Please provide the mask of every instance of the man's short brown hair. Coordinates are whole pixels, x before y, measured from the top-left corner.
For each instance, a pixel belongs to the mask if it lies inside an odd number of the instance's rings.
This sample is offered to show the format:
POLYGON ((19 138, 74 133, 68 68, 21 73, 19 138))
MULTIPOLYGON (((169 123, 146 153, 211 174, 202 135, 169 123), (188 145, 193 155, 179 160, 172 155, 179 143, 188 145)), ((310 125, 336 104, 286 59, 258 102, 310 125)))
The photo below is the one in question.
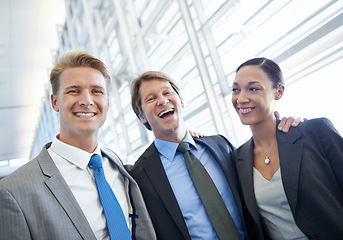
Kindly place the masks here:
POLYGON ((66 53, 60 58, 55 66, 51 71, 50 76, 50 83, 52 88, 52 92, 55 96, 58 93, 60 84, 60 76, 65 69, 73 67, 89 67, 100 71, 104 78, 106 82, 107 91, 109 94, 111 83, 111 78, 108 70, 106 66, 102 61, 98 59, 86 52, 82 51, 71 51, 66 53))

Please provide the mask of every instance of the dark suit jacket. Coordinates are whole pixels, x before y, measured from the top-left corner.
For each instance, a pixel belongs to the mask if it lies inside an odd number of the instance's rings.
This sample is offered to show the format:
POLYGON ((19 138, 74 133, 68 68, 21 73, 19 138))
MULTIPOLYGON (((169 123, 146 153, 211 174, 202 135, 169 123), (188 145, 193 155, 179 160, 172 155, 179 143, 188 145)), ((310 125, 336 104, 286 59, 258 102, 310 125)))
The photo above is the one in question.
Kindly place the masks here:
MULTIPOLYGON (((185 223, 180 209, 169 182, 160 159, 159 154, 153 142, 144 153, 139 158, 130 172, 138 184, 140 188, 154 226, 156 233, 158 239, 167 239, 174 240, 191 239, 185 223)), ((215 136, 211 136, 195 139, 196 142, 204 144, 209 150, 219 164, 225 175, 228 181, 240 211, 242 210, 240 203, 239 194, 237 191, 238 186, 236 173, 234 169, 234 165, 230 156, 233 146, 222 136, 217 135, 215 136)))
MULTIPOLYGON (((14 172, 0 181, 0 239, 9 239, 14 240, 23 239, 40 239, 44 240, 58 239, 62 240, 69 239, 95 239, 95 236, 87 220, 73 194, 53 161, 47 151, 50 144, 47 144, 36 158, 14 172)), ((129 189, 125 189, 130 192, 130 201, 134 210, 131 217, 132 225, 132 234, 138 239, 156 239, 155 234, 142 197, 137 184, 126 171, 119 160, 112 151, 103 149, 101 153, 116 165, 123 176, 129 179, 129 189)))
MULTIPOLYGON (((343 139, 335 129, 327 118, 309 120, 292 129, 287 133, 276 131, 280 163, 281 174, 284 188, 290 207, 296 223, 303 233, 310 239, 321 239, 326 240, 343 239, 343 139)), ((253 219, 254 224, 259 230, 259 240, 263 232, 259 216, 253 188, 253 140, 252 138, 232 154, 236 162, 239 179, 242 189, 244 199, 250 215, 253 219)))

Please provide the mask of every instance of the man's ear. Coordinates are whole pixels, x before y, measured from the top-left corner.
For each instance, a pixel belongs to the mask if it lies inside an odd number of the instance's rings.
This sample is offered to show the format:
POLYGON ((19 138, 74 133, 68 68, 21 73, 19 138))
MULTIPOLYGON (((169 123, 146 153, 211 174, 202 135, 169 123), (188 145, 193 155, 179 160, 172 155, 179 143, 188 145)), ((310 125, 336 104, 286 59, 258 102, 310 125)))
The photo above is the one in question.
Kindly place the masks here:
POLYGON ((55 95, 53 94, 51 94, 51 104, 53 109, 57 112, 59 112, 59 108, 57 104, 57 99, 55 95))
POLYGON ((279 87, 276 91, 275 100, 278 100, 282 98, 284 91, 285 87, 283 85, 279 87))
POLYGON ((138 115, 140 120, 143 124, 147 123, 147 121, 145 117, 143 116, 145 115, 140 114, 138 115))

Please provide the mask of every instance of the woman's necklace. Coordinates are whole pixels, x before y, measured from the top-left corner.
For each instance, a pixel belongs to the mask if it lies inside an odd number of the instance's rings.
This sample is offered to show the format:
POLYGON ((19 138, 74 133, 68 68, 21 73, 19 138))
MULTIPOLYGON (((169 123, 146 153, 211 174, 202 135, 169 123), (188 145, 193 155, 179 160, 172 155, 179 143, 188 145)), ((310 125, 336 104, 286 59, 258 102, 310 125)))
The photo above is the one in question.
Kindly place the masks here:
POLYGON ((266 157, 265 160, 265 164, 267 164, 267 166, 270 162, 270 161, 269 157, 276 143, 276 139, 272 147, 271 148, 271 149, 268 155, 265 154, 260 148, 257 144, 255 144, 260 152, 266 157))

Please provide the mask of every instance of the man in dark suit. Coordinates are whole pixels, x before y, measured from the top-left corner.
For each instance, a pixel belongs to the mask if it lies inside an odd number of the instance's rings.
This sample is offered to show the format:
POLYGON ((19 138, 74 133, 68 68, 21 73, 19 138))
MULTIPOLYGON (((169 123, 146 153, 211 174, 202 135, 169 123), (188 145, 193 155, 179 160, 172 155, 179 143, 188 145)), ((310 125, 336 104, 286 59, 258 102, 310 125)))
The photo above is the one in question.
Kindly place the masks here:
POLYGON ((153 131, 155 140, 140 157, 130 172, 138 184, 141 190, 155 229, 158 239, 189 239, 193 238, 212 239, 217 239, 217 235, 188 173, 182 154, 176 151, 179 143, 188 142, 191 147, 191 151, 200 161, 213 180, 235 224, 242 239, 248 238, 241 217, 242 207, 240 201, 237 184, 237 178, 230 155, 233 148, 230 142, 220 135, 204 137, 200 139, 193 139, 186 129, 182 115, 183 103, 179 95, 179 90, 172 79, 159 72, 146 72, 133 81, 131 91, 133 109, 140 120, 147 128, 153 131))
POLYGON ((77 51, 65 54, 51 71, 50 80, 52 87, 51 103, 54 110, 59 113, 60 123, 60 133, 49 143, 45 146, 37 157, 10 175, 0 181, 0 239, 62 239, 108 239, 118 233, 117 228, 114 235, 109 234, 108 227, 108 215, 105 216, 94 179, 98 179, 94 170, 87 166, 92 155, 97 154, 101 161, 105 177, 116 198, 120 205, 115 212, 121 214, 122 218, 120 230, 126 233, 125 239, 150 239, 156 238, 150 219, 137 184, 125 170, 119 158, 111 151, 105 149, 101 150, 98 145, 98 131, 105 121, 109 105, 108 97, 110 82, 110 76, 105 66, 101 61, 86 53, 77 51))

